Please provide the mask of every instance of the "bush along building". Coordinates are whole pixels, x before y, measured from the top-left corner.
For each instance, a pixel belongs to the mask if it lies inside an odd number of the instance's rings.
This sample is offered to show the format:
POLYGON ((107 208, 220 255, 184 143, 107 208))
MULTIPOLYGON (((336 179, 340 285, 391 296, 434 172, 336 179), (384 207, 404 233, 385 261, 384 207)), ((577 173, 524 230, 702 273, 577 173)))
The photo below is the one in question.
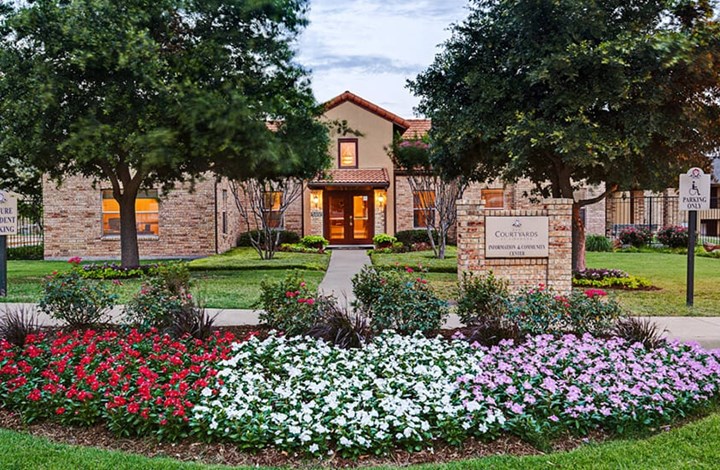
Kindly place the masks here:
MULTIPOLYGON (((299 235, 322 235, 333 245, 369 245, 376 234, 385 233, 392 235, 400 231, 425 228, 432 213, 424 208, 434 200, 433 190, 414 191, 406 174, 394 166, 388 152, 396 135, 408 140, 422 138, 431 128, 430 120, 404 118, 348 91, 325 103, 325 118, 330 121, 345 121, 348 128, 358 132, 333 136, 329 150, 332 166, 324 175, 302 183, 301 195, 288 205, 283 217, 274 217, 282 201, 282 194, 268 192, 264 202, 268 217, 277 228, 295 232, 299 235)), ((243 221, 236 205, 232 184, 225 179, 207 175, 192 188, 181 186, 164 194, 160 188, 145 188, 136 202, 137 225, 141 257, 146 258, 200 257, 226 251, 235 246, 241 234, 255 228, 243 221)), ((44 180, 45 259, 65 259, 75 256, 91 259, 120 258, 119 209, 107 184, 95 184, 83 177, 69 177, 60 185, 44 180)), ((481 184, 471 184, 465 191, 462 199, 483 201, 487 209, 531 209, 539 202, 531 198, 532 184, 526 181, 510 184, 494 181, 481 184)), ((632 216, 625 216, 621 193, 583 209, 587 233, 612 235, 612 231, 623 225, 644 222, 640 215, 649 212, 648 204, 634 203, 632 216)), ((578 196, 591 196, 604 191, 603 187, 582 187, 578 196)), ((709 220, 702 225, 712 231, 715 222, 709 220)), ((720 191, 715 183, 713 191, 720 191)), ((676 220, 666 216, 665 221, 676 220)))

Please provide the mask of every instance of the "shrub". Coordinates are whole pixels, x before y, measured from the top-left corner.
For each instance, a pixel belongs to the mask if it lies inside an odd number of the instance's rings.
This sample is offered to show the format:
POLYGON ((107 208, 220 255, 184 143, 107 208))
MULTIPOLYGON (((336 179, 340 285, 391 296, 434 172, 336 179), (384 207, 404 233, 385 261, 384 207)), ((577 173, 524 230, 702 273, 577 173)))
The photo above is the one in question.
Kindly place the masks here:
MULTIPOLYGON (((421 243, 425 243, 429 244, 430 240, 426 229, 416 229, 412 230, 408 230, 400 231, 395 234, 396 240, 409 248, 414 244, 421 243)), ((437 237, 433 231, 435 239, 437 237)))
POLYGON ((125 311, 126 321, 130 324, 144 329, 149 328, 155 328, 166 331, 171 331, 176 320, 176 316, 187 316, 190 309, 197 308, 189 291, 190 287, 190 274, 187 263, 181 262, 173 262, 159 265, 150 270, 150 277, 145 280, 139 292, 126 304, 125 311))
POLYGON ((642 318, 632 317, 626 317, 619 320, 616 324, 613 330, 614 335, 624 339, 632 344, 637 343, 642 343, 647 350, 651 350, 663 347, 667 344, 662 335, 663 333, 655 323, 646 317, 642 318))
POLYGON ((317 235, 309 235, 304 237, 300 240, 300 244, 307 248, 312 248, 320 250, 325 249, 323 248, 329 244, 328 240, 321 236, 317 235))
POLYGON ((588 289, 583 291, 575 290, 571 293, 569 300, 570 307, 567 322, 566 330, 580 335, 587 333, 597 336, 607 335, 611 331, 614 324, 624 313, 619 304, 613 299, 602 299, 608 294, 600 289, 588 289))
POLYGON ((41 243, 41 245, 24 246, 14 247, 7 247, 7 260, 44 260, 44 247, 41 243))
POLYGON ((599 280, 589 279, 573 279, 573 286, 580 287, 588 287, 612 289, 636 290, 641 289, 647 289, 653 287, 650 281, 646 279, 634 276, 616 278, 610 277, 599 280))
POLYGON ((170 318, 170 323, 167 332, 176 338, 191 337, 198 340, 204 341, 211 337, 213 333, 213 327, 215 319, 219 313, 212 316, 209 315, 203 307, 197 306, 192 303, 187 302, 174 312, 170 318))
POLYGON ((384 233, 378 234, 373 237, 373 243, 376 248, 391 248, 397 242, 397 238, 384 233))
POLYGON ((298 253, 321 254, 325 253, 323 248, 323 250, 315 248, 309 248, 299 243, 293 244, 284 244, 280 245, 278 251, 285 252, 298 253))
POLYGON ((591 252, 609 252, 613 251, 613 245, 611 240, 605 236, 601 235, 590 234, 586 236, 585 245, 586 251, 591 252))
POLYGON ((322 339, 334 345, 343 349, 354 349, 362 347, 372 336, 367 316, 360 312, 352 313, 345 308, 340 307, 336 302, 326 302, 320 306, 319 318, 316 323, 307 333, 307 335, 315 338, 322 339))
POLYGON ((171 326, 174 315, 181 314, 184 306, 192 303, 191 295, 184 291, 180 293, 173 293, 166 286, 161 278, 150 278, 143 283, 140 290, 126 305, 124 310, 126 322, 131 325, 144 329, 154 328, 165 330, 171 326))
POLYGON ((129 268, 113 263, 104 263, 102 264, 90 264, 79 267, 81 276, 87 279, 98 279, 102 280, 109 279, 123 279, 139 277, 148 273, 158 265, 143 265, 136 268, 129 268))
POLYGON ((357 300, 352 303, 356 310, 366 312, 370 318, 372 331, 377 333, 389 329, 405 335, 417 332, 427 333, 440 328, 448 312, 446 303, 434 294, 423 277, 413 272, 412 268, 406 268, 405 272, 398 270, 390 270, 378 271, 375 267, 367 266, 352 279, 354 293, 357 300))
POLYGON ((472 326, 494 323, 491 319, 498 319, 503 317, 508 296, 508 281, 495 277, 491 270, 485 275, 472 275, 466 272, 463 273, 463 277, 459 284, 459 295, 457 303, 457 313, 460 319, 465 325, 472 326))
POLYGON ((37 335, 40 331, 40 325, 35 307, 29 307, 22 305, 17 306, 6 306, 2 315, 0 315, 0 338, 17 347, 24 347, 29 335, 37 335))
POLYGON ((320 320, 319 305, 335 301, 330 297, 317 296, 317 293, 311 291, 298 271, 292 271, 282 280, 275 282, 264 279, 261 283, 261 293, 258 305, 262 310, 259 316, 261 322, 290 336, 305 334, 320 320))
POLYGON ((616 269, 606 269, 602 268, 598 269, 589 268, 581 271, 573 271, 573 279, 602 280, 608 278, 625 278, 630 277, 628 273, 624 271, 616 269))
POLYGON ((517 326, 503 318, 491 317, 486 319, 480 324, 472 327, 469 331, 468 335, 462 338, 472 344, 476 343, 485 346, 493 346, 497 345, 502 341, 506 340, 521 341, 523 336, 517 326))
POLYGON ((642 226, 628 226, 621 230, 618 236, 619 239, 623 245, 630 245, 636 248, 644 247, 652 241, 652 234, 648 227, 642 226))
POLYGON ((679 226, 665 226, 656 233, 657 240, 664 245, 673 248, 687 248, 689 241, 689 233, 687 227, 679 226))
MULTIPOLYGON (((251 239, 251 234, 254 239, 258 240, 258 236, 261 243, 264 243, 264 232, 257 230, 242 233, 238 236, 236 246, 241 247, 247 247, 252 246, 251 239)), ((279 244, 285 244, 283 243, 292 244, 300 242, 300 235, 295 232, 283 230, 273 231, 273 234, 280 233, 279 244)))
POLYGON ((602 299, 607 295, 604 291, 597 289, 589 289, 583 292, 575 290, 568 296, 558 295, 550 289, 546 289, 542 285, 538 288, 531 289, 519 293, 508 302, 507 318, 514 323, 521 332, 535 334, 557 334, 569 332, 580 334, 589 333, 595 335, 603 335, 609 332, 613 324, 623 313, 618 303, 612 299, 602 299))
POLYGON ((407 252, 408 248, 400 242, 394 242, 391 247, 379 248, 375 248, 371 250, 368 250, 368 254, 384 254, 403 253, 407 252))
POLYGON ((64 322, 73 328, 85 328, 105 321, 110 310, 114 304, 117 296, 110 293, 105 285, 96 281, 85 279, 81 276, 79 271, 76 267, 66 273, 56 274, 47 277, 43 287, 43 295, 39 304, 40 310, 53 318, 64 322))

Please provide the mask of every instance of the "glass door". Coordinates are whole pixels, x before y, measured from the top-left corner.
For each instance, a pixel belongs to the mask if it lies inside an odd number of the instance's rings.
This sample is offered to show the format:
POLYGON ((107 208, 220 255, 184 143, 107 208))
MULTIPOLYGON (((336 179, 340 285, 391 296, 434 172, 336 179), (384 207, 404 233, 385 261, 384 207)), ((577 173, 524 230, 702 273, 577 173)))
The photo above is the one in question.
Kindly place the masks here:
POLYGON ((369 202, 370 197, 366 194, 361 195, 352 195, 352 216, 351 220, 352 226, 353 241, 357 243, 361 243, 372 238, 371 232, 369 202))
POLYGON ((324 203, 325 211, 325 236, 331 244, 371 244, 374 233, 374 208, 372 191, 324 191, 325 199, 324 203))

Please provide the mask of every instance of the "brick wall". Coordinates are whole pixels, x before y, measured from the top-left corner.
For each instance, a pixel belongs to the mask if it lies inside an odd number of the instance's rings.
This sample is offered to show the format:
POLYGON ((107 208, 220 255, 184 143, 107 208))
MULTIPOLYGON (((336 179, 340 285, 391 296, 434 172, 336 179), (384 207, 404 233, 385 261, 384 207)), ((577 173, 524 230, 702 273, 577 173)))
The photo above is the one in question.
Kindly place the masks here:
POLYGON ((532 209, 486 210, 479 200, 464 199, 458 203, 458 222, 457 226, 458 250, 458 275, 462 276, 464 272, 485 273, 491 270, 499 277, 507 279, 514 290, 534 287, 542 283, 560 293, 569 293, 571 289, 571 261, 572 257, 571 230, 571 217, 572 199, 548 199, 538 204, 532 209), (485 257, 485 215, 514 217, 521 216, 545 216, 549 218, 548 236, 549 258, 512 258, 490 259, 485 257))
MULTIPOLYGON (((98 184, 94 190, 91 180, 81 177, 68 177, 59 188, 52 182, 45 180, 43 184, 45 255, 46 259, 66 259, 77 256, 87 259, 117 259, 121 256, 119 236, 102 236, 102 202, 101 189, 110 189, 110 184, 98 184)), ((139 250, 141 258, 199 257, 213 254, 216 250, 215 227, 215 179, 208 179, 196 183, 193 193, 186 187, 181 187, 166 194, 160 193, 158 236, 139 236, 139 250)))

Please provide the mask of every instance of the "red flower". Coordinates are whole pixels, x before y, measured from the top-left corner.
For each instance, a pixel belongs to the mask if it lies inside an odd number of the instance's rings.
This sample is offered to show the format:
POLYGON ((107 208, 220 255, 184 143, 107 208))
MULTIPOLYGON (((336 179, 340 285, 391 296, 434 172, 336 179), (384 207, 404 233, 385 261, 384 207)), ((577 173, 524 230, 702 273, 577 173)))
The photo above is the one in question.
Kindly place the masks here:
POLYGON ((55 410, 55 414, 60 415, 64 414, 66 410, 64 407, 60 407, 55 410))
POLYGON ((31 401, 39 401, 41 398, 41 391, 38 389, 34 389, 28 394, 27 399, 31 401))
POLYGON ((77 257, 73 257, 68 260, 68 263, 75 265, 79 265, 81 263, 82 259, 81 257, 75 256, 77 257))
POLYGON ((587 297, 593 299, 591 298, 606 296, 607 294, 604 290, 600 289, 589 289, 584 292, 587 297))
POLYGON ((312 298, 305 299, 307 304, 312 306, 314 304, 315 300, 312 298))
POLYGON ((405 269, 407 273, 413 273, 414 271, 411 267, 407 266, 405 269))

